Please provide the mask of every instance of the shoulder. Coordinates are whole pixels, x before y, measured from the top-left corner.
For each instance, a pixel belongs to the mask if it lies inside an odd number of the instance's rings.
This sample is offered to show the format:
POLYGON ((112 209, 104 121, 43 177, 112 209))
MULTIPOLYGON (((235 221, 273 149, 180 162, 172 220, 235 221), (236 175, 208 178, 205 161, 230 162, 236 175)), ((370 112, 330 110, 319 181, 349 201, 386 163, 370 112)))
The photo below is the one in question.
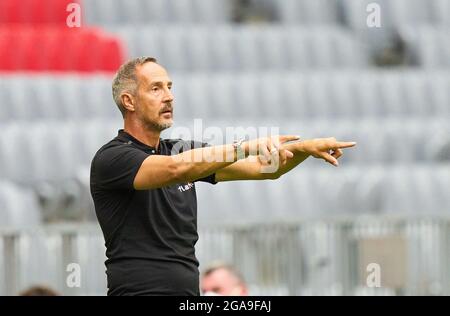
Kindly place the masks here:
POLYGON ((115 138, 102 146, 95 154, 93 158, 93 162, 100 159, 111 154, 112 154, 123 151, 129 150, 133 147, 128 144, 115 138))
POLYGON ((119 167, 123 164, 132 164, 136 163, 140 164, 149 154, 138 148, 133 145, 133 143, 122 140, 115 138, 101 147, 96 153, 93 158, 91 165, 91 169, 99 169, 101 170, 106 168, 108 169, 116 167, 119 167))

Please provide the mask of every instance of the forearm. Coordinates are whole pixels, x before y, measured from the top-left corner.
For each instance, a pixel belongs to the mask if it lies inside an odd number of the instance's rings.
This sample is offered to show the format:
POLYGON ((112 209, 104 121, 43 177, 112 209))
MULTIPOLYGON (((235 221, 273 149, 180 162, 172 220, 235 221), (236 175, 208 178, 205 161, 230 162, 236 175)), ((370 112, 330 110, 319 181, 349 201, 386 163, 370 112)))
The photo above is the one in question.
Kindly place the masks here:
POLYGON ((276 179, 294 168, 304 161, 310 155, 303 152, 301 147, 297 147, 292 144, 284 146, 293 153, 294 157, 288 159, 286 164, 283 166, 279 166, 272 172, 268 172, 267 166, 263 165, 260 160, 255 156, 251 156, 246 159, 238 161, 231 165, 216 171, 216 181, 221 182, 227 181, 250 180, 261 180, 276 179))
POLYGON ((219 146, 205 147, 191 150, 172 156, 177 165, 177 172, 179 175, 181 181, 194 181, 212 174, 219 170, 232 164, 237 160, 236 151, 233 145, 223 145, 219 146))

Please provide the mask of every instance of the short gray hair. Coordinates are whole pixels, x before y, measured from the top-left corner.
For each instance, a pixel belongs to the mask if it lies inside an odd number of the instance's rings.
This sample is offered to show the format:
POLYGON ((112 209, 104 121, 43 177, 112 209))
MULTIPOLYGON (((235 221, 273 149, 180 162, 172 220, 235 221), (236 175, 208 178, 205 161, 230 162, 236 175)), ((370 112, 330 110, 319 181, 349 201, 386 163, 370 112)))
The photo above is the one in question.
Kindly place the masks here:
POLYGON ((112 83, 112 92, 113 98, 115 102, 124 117, 126 111, 121 99, 121 94, 125 92, 135 93, 137 87, 137 83, 136 68, 146 63, 151 62, 157 63, 157 61, 154 57, 143 56, 132 59, 128 61, 120 67, 115 76, 112 83))

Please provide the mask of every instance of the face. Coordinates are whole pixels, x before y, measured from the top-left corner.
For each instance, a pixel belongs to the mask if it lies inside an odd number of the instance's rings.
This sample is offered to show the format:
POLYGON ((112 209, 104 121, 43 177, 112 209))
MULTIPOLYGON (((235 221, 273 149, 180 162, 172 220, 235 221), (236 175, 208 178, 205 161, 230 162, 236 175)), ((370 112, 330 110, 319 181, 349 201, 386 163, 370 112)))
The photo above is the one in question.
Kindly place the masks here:
POLYGON ((161 131, 172 126, 173 122, 173 102, 174 98, 171 92, 172 83, 165 69, 161 66, 152 62, 148 62, 141 66, 135 71, 138 79, 138 85, 135 97, 135 111, 138 119, 147 127, 154 130, 161 131))
POLYGON ((217 269, 203 278, 201 284, 201 289, 203 294, 210 295, 236 296, 243 296, 248 295, 246 287, 239 282, 239 281, 232 273, 225 269, 217 269))

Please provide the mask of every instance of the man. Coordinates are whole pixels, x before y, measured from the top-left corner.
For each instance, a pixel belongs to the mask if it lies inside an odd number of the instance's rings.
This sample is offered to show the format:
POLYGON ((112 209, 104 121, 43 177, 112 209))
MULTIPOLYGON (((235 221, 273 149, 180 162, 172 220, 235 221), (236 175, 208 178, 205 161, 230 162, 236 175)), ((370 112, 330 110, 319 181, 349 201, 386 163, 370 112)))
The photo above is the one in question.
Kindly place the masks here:
POLYGON ((215 184, 222 181, 276 179, 302 162, 310 155, 324 159, 335 165, 342 154, 341 148, 351 147, 355 143, 340 143, 333 139, 308 140, 283 146, 286 142, 299 139, 295 136, 281 136, 273 138, 263 138, 219 146, 210 146, 192 141, 164 140, 159 137, 161 132, 173 124, 173 96, 171 92, 172 83, 165 69, 150 57, 140 57, 132 60, 121 66, 113 81, 113 97, 124 118, 124 129, 120 130, 117 137, 99 149, 92 161, 91 170, 91 192, 94 202, 97 216, 105 238, 107 262, 108 295, 199 295, 199 271, 194 247, 197 241, 197 208, 194 182, 203 181, 215 184), (264 167, 271 165, 274 161, 279 162, 275 172, 261 172, 264 167))
POLYGON ((207 268, 202 274, 201 283, 201 291, 206 296, 248 296, 248 289, 243 277, 234 267, 224 263, 216 263, 207 268))

